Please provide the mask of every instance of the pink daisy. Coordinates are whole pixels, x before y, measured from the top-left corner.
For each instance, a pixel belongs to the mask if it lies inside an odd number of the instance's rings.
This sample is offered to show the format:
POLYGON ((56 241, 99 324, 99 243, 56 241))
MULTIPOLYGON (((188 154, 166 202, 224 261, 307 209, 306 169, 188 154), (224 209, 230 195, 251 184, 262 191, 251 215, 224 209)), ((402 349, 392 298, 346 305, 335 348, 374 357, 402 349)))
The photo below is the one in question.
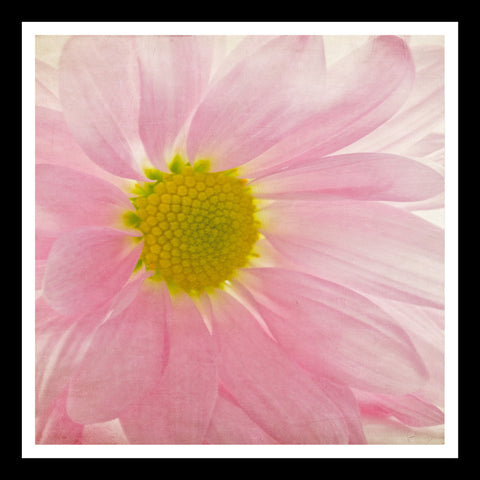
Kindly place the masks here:
POLYGON ((71 37, 63 48, 58 70, 37 60, 36 159, 37 358, 36 381, 37 443, 235 444, 358 444, 376 440, 370 425, 394 425, 411 429, 443 424, 443 230, 413 213, 417 210, 443 206, 442 137, 432 127, 443 120, 443 56, 440 47, 412 49, 399 37, 374 37, 327 69, 322 37, 247 37, 226 53, 223 37, 81 37, 71 37))

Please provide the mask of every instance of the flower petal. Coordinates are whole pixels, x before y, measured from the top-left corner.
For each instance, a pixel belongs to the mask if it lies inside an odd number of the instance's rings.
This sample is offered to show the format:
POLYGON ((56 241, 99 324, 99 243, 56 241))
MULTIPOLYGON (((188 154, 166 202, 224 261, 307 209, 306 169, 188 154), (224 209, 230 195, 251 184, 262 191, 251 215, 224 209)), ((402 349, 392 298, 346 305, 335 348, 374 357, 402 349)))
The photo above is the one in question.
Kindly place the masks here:
POLYGON ((45 297, 50 306, 59 312, 65 314, 72 314, 94 310, 113 298, 120 290, 132 273, 140 255, 143 244, 134 245, 132 238, 124 232, 108 228, 96 227, 84 227, 66 233, 60 236, 51 248, 46 269, 43 288, 45 297))
POLYGON ((35 157, 36 164, 52 164, 72 168, 102 178, 113 183, 118 182, 118 178, 108 173, 97 165, 88 157, 75 140, 65 121, 64 116, 62 112, 39 106, 37 106, 35 112, 35 157))
POLYGON ((138 134, 138 117, 140 93, 138 74, 132 39, 128 37, 100 36, 77 36, 70 39, 63 48, 60 64, 60 98, 66 121, 75 139, 91 159, 97 164, 114 175, 141 180, 145 177, 140 172, 139 163, 144 157, 143 147, 138 134))
POLYGON ((340 392, 326 381, 315 379, 288 358, 263 330, 246 308, 227 294, 218 290, 212 300, 212 309, 210 314, 213 330, 213 335, 217 342, 219 351, 219 375, 221 382, 251 419, 269 435, 279 442, 288 444, 319 443, 348 443, 350 438, 350 418, 355 416, 351 402, 351 392, 348 397, 344 391, 340 392))
MULTIPOLYGON (((192 160, 205 158, 211 160, 214 170, 224 170, 240 166, 258 155, 277 142, 287 133, 297 128, 301 119, 309 114, 309 110, 303 105, 292 104, 292 96, 302 91, 298 81, 298 65, 307 66, 306 81, 300 85, 306 88, 307 81, 311 81, 313 75, 310 60, 313 54, 307 55, 305 51, 309 42, 306 37, 284 36, 272 40, 263 45, 252 54, 245 57, 210 89, 194 116, 188 133, 187 144, 188 157, 192 160)), ((323 59, 323 44, 316 42, 318 55, 323 59)))
POLYGON ((43 231, 48 230, 57 234, 77 227, 91 225, 106 226, 104 225, 114 226, 119 223, 123 211, 132 209, 132 205, 125 194, 115 186, 101 179, 69 168, 54 165, 40 164, 36 166, 36 188, 35 193, 36 223, 43 231))
POLYGON ((123 428, 131 443, 180 444, 201 444, 205 435, 216 400, 218 384, 216 369, 216 361, 213 341, 197 309, 189 297, 174 297, 169 334, 169 352, 168 363, 161 378, 152 392, 142 400, 141 404, 122 414, 120 418, 123 428))
POLYGON ((37 292, 41 291, 43 282, 43 278, 45 271, 46 265, 46 261, 44 260, 40 260, 36 259, 35 264, 35 288, 36 292, 37 292))
MULTIPOLYGON (((412 90, 407 100, 400 110, 390 119, 371 134, 366 136, 348 147, 341 152, 360 151, 377 151, 401 153, 403 155, 411 155, 414 150, 425 150, 428 146, 428 136, 437 129, 443 132, 444 110, 444 47, 432 46, 412 47, 412 54, 415 65, 415 82, 412 90)), ((443 133, 441 136, 442 144, 437 146, 443 149, 443 133)))
POLYGON ((317 277, 324 278, 356 290, 378 296, 438 308, 443 307, 443 253, 444 237, 441 229, 410 213, 381 203, 365 202, 323 202, 320 209, 318 202, 275 202, 262 211, 263 226, 262 231, 273 246, 296 263, 299 267, 317 277))
POLYGON ((415 395, 376 395, 364 392, 356 392, 355 395, 359 400, 359 404, 362 412, 371 413, 380 411, 382 416, 387 415, 393 416, 406 425, 417 427, 425 427, 429 426, 440 425, 444 423, 444 415, 442 411, 434 405, 424 401, 415 395))
POLYGON ((445 142, 444 135, 439 133, 429 133, 420 139, 422 140, 410 146, 406 150, 407 154, 420 159, 424 159, 440 168, 444 172, 444 144, 445 142))
POLYGON ((260 313, 272 335, 292 358, 313 373, 354 387, 385 393, 404 393, 417 390, 426 380, 427 373, 423 363, 406 333, 390 319, 388 315, 367 299, 344 287, 298 272, 275 268, 246 269, 240 273, 239 281, 252 293, 248 297, 260 313))
POLYGON ((266 433, 237 405, 228 396, 220 390, 205 439, 210 444, 278 444, 275 440, 266 433))
POLYGON ((326 86, 320 82, 317 91, 309 91, 310 113, 296 130, 289 135, 284 135, 277 144, 241 168, 242 175, 251 178, 278 170, 280 166, 297 162, 296 157, 307 154, 318 158, 337 151, 373 131, 391 117, 402 106, 410 91, 414 76, 414 65, 408 48, 401 38, 385 36, 374 38, 361 47, 332 66, 327 72, 326 86))
POLYGON ((94 424, 88 424, 84 426, 81 441, 82 444, 100 445, 109 445, 128 444, 128 441, 117 418, 111 421, 94 424))
POLYGON ((370 418, 366 417, 363 421, 365 433, 369 445, 436 445, 441 445, 445 443, 444 426, 423 427, 421 428, 409 427, 391 417, 387 417, 379 419, 376 417, 370 418))
POLYGON ((49 307, 41 296, 36 302, 35 321, 36 319, 35 342, 36 346, 35 351, 36 360, 35 379, 35 407, 37 419, 37 432, 40 433, 44 428, 54 404, 61 393, 67 386, 73 373, 84 355, 92 334, 102 317, 102 313, 82 318, 81 316, 67 317, 60 315, 49 307))
POLYGON ((244 60, 247 56, 251 55, 262 46, 274 38, 276 36, 262 35, 247 35, 242 38, 230 37, 225 37, 226 43, 225 47, 228 47, 229 43, 235 42, 233 46, 228 53, 221 58, 212 78, 212 83, 215 83, 223 77, 233 68, 239 63, 244 60))
POLYGON ((168 292, 164 286, 156 288, 144 284, 140 289, 135 299, 118 315, 109 319, 99 327, 93 338, 88 350, 70 384, 67 406, 68 413, 73 420, 86 424, 108 421, 118 417, 121 412, 148 392, 159 379, 164 363, 166 335, 166 323, 170 313, 170 305, 168 292))
POLYGON ((141 88, 141 97, 139 122, 140 134, 151 162, 158 168, 162 169, 173 154, 174 142, 193 110, 199 103, 208 84, 213 52, 213 39, 209 37, 176 36, 172 37, 162 36, 143 36, 136 39, 136 44, 139 61, 141 88))
POLYGON ((260 198, 281 199, 318 200, 347 198, 355 200, 367 200, 409 202, 426 199, 442 192, 444 183, 443 177, 434 170, 413 160, 395 155, 379 153, 358 153, 319 158, 299 159, 299 167, 281 171, 265 177, 251 183, 254 195, 260 198))
POLYGON ((40 60, 36 59, 35 64, 35 83, 36 87, 35 96, 35 105, 42 106, 57 110, 61 110, 61 105, 59 100, 58 87, 58 72, 55 68, 40 60))
POLYGON ((37 444, 80 444, 83 429, 83 425, 80 424, 71 420, 66 411, 65 405, 66 399, 66 389, 55 401, 45 424, 42 429, 38 434, 36 441, 37 444))
POLYGON ((413 305, 401 302, 387 301, 377 298, 370 299, 395 318, 401 325, 412 341, 428 369, 429 376, 428 381, 416 394, 424 400, 439 406, 444 406, 445 341, 444 322, 444 310, 413 305))

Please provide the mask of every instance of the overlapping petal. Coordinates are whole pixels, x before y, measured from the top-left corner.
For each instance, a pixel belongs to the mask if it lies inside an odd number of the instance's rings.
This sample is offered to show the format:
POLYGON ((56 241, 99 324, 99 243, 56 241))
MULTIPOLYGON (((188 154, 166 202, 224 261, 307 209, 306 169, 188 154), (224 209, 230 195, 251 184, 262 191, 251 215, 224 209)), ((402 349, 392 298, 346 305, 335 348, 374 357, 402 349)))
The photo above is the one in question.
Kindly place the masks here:
POLYGON ((364 392, 354 392, 357 398, 362 411, 373 416, 392 416, 396 418, 406 425, 417 427, 425 427, 444 424, 444 414, 438 407, 430 403, 424 401, 414 394, 398 395, 381 395, 364 392))
POLYGON ((328 381, 315 379, 290 360, 262 329, 248 310, 227 294, 219 291, 214 300, 209 315, 212 323, 213 335, 218 345, 219 353, 219 375, 221 382, 251 419, 269 435, 281 443, 293 444, 312 443, 348 443, 352 434, 349 429, 362 429, 357 422, 355 426, 355 402, 350 403, 349 398, 345 391, 339 393, 328 381))
POLYGON ((344 58, 328 69, 326 82, 313 91, 308 89, 309 94, 302 106, 307 109, 305 102, 309 101, 309 113, 289 135, 283 135, 276 144, 241 168, 242 175, 252 179, 276 171, 281 167, 295 164, 297 157, 309 154, 313 157, 320 157, 337 151, 373 131, 398 111, 410 92, 414 77, 414 65, 407 45, 398 37, 381 36, 371 39, 368 43, 344 58))
POLYGON ((231 37, 233 38, 226 37, 226 43, 228 44, 223 43, 223 57, 219 63, 212 76, 211 83, 215 83, 220 80, 232 69, 243 60, 257 51, 257 50, 275 37, 271 35, 249 35, 242 37, 231 37), (235 42, 233 46, 230 45, 229 51, 227 51, 229 45, 232 41, 235 42))
POLYGON ((41 438, 45 439, 44 430, 50 428, 46 425, 52 420, 52 412, 59 408, 64 412, 66 398, 63 394, 66 390, 75 370, 84 356, 95 329, 104 317, 106 312, 99 311, 95 315, 67 317, 60 315, 49 307, 42 297, 36 300, 36 316, 37 320, 36 335, 36 357, 35 384, 37 424, 37 441, 41 438))
POLYGON ((404 393, 416 390, 425 383, 427 376, 426 368, 406 333, 383 311, 365 298, 339 285, 297 272, 275 268, 249 269, 242 271, 239 281, 251 291, 247 298, 258 310, 272 335, 292 358, 305 368, 318 375, 359 388, 386 393, 404 393))
POLYGON ((54 401, 52 408, 45 417, 45 423, 41 428, 37 425, 37 437, 36 442, 39 444, 51 444, 55 445, 70 444, 80 444, 84 426, 80 423, 72 421, 66 410, 66 403, 67 389, 54 401))
POLYGON ((107 225, 119 225, 123 213, 133 208, 126 195, 120 189, 108 182, 97 177, 68 168, 54 165, 42 164, 36 166, 36 181, 37 187, 35 191, 36 221, 42 230, 47 230, 51 233, 58 234, 78 227, 92 225, 102 226, 107 225))
POLYGON ((257 198, 293 200, 312 200, 321 201, 344 198, 355 200, 412 202, 430 198, 442 192, 444 184, 444 178, 434 170, 413 160, 396 155, 379 153, 356 153, 318 158, 314 157, 298 159, 298 167, 286 169, 251 182, 252 191, 257 198))
MULTIPOLYGON (((305 66, 311 58, 304 56, 309 39, 293 36, 287 36, 272 39, 245 57, 223 77, 214 84, 196 111, 189 129, 187 141, 187 153, 191 161, 198 159, 208 159, 212 161, 212 168, 219 171, 237 167, 256 157, 276 143, 285 135, 297 129, 301 121, 311 113, 305 100, 298 99, 298 104, 291 101, 293 95, 305 94, 294 80, 300 63, 305 66)), ((309 79, 318 72, 319 77, 323 68, 319 68, 305 76, 309 79)), ((318 49, 318 56, 323 59, 323 50, 320 42, 318 49)), ((311 89, 311 84, 305 83, 303 87, 311 89)), ((313 65, 321 64, 321 60, 313 63, 313 65)))
POLYGON ((205 438, 206 442, 210 444, 277 444, 277 442, 260 428, 235 402, 227 392, 220 390, 205 438))
POLYGON ((346 202, 323 202, 320 209, 318 202, 275 202, 262 211, 264 234, 274 247, 313 275, 333 281, 359 291, 386 298, 399 300, 420 305, 443 308, 443 255, 444 241, 443 230, 412 214, 378 202, 346 202))
POLYGON ((161 376, 165 359, 166 339, 166 326, 171 312, 170 301, 166 287, 158 288, 148 288, 143 284, 134 300, 116 316, 108 318, 97 330, 81 363, 71 380, 66 410, 72 419, 84 424, 102 422, 114 419, 124 410, 130 406, 151 390, 161 376))
POLYGON ((128 444, 128 440, 117 418, 111 421, 94 424, 88 424, 84 426, 81 438, 81 443, 89 445, 109 445, 128 444))
POLYGON ((407 426, 391 416, 382 418, 366 416, 363 421, 365 433, 368 443, 372 445, 443 445, 445 441, 444 426, 440 425, 429 427, 421 427, 419 428, 407 426))
POLYGON ((371 299, 396 319, 409 336, 427 367, 429 376, 428 381, 416 394, 422 399, 441 407, 444 405, 444 388, 445 360, 444 356, 445 346, 444 313, 443 309, 424 307, 401 302, 388 301, 377 297, 371 299))
POLYGON ((82 149, 73 136, 65 120, 63 112, 41 106, 36 106, 35 115, 35 158, 36 164, 51 164, 71 168, 81 172, 97 176, 115 184, 119 183, 118 179, 93 162, 82 149))
POLYGON ((126 178, 143 179, 144 177, 140 170, 140 162, 144 160, 144 152, 138 131, 138 124, 140 101, 140 91, 138 67, 135 54, 133 37, 87 36, 85 37, 72 37, 64 46, 60 63, 59 78, 60 99, 67 124, 75 139, 91 160, 112 174, 126 178))
POLYGON ((58 72, 55 68, 40 60, 35 60, 35 105, 41 106, 61 111, 61 105, 59 100, 58 85, 58 72))
MULTIPOLYGON (((410 155, 416 149, 419 157, 424 155, 426 149, 433 148, 428 139, 433 132, 442 132, 444 119, 444 51, 442 47, 428 46, 419 46, 411 49, 413 59, 415 63, 415 81, 411 93, 400 110, 389 120, 381 125, 368 135, 345 148, 342 153, 363 151, 388 152, 410 155)), ((442 133, 434 145, 438 148, 443 148, 444 137, 442 133)))
POLYGON ((210 78, 213 53, 213 41, 210 37, 172 36, 145 36, 136 38, 136 50, 139 62, 141 95, 139 117, 139 131, 150 161, 158 168, 164 169, 166 164, 170 162, 175 152, 175 141, 195 108, 203 97, 210 78))
POLYGON ((50 250, 44 278, 43 289, 46 300, 54 309, 64 314, 76 314, 87 311, 92 311, 102 306, 116 295, 127 281, 132 273, 140 255, 143 244, 141 242, 135 245, 133 238, 125 232, 105 227, 92 226, 79 228, 65 233, 58 238, 50 250))
POLYGON ((186 296, 174 298, 171 320, 169 321, 168 352, 168 362, 162 377, 158 376, 155 387, 139 404, 120 416, 121 423, 130 441, 134 443, 177 444, 201 444, 208 427, 217 396, 218 383, 216 357, 213 341, 198 310, 190 298, 186 296))

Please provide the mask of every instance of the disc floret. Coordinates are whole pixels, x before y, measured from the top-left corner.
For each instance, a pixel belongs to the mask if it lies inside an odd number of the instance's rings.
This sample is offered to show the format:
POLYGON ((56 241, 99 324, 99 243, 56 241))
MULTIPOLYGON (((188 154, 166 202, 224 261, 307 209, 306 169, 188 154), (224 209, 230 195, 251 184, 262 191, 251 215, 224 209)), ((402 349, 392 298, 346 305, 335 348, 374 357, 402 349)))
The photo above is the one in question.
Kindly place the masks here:
POLYGON ((231 279, 237 269, 247 265, 255 244, 259 237, 259 223, 255 218, 256 206, 246 180, 236 176, 234 171, 207 172, 208 162, 197 162, 194 167, 176 157, 170 166, 171 174, 152 169, 145 173, 154 181, 135 186, 136 197, 131 199, 137 211, 125 217, 125 222, 142 231, 144 244, 140 259, 147 270, 155 270, 155 277, 164 279, 170 285, 191 293, 200 292, 211 287, 221 287, 225 281, 231 279))

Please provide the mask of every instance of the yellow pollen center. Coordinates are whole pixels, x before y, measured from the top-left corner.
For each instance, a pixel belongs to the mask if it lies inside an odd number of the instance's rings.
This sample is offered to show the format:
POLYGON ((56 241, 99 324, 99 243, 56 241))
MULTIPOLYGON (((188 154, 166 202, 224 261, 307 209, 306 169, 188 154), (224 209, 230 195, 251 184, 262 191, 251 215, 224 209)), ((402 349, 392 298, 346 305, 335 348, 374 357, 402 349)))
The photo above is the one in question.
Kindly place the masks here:
POLYGON ((156 182, 146 182, 143 194, 134 199, 138 221, 136 226, 143 234, 144 244, 140 259, 147 269, 155 270, 157 274, 171 285, 182 289, 190 293, 202 291, 209 287, 219 287, 224 282, 232 277, 236 269, 246 266, 253 247, 259 236, 258 223, 255 217, 256 207, 245 180, 237 178, 226 172, 207 173, 195 171, 191 166, 185 166, 177 173, 159 175, 156 182))

